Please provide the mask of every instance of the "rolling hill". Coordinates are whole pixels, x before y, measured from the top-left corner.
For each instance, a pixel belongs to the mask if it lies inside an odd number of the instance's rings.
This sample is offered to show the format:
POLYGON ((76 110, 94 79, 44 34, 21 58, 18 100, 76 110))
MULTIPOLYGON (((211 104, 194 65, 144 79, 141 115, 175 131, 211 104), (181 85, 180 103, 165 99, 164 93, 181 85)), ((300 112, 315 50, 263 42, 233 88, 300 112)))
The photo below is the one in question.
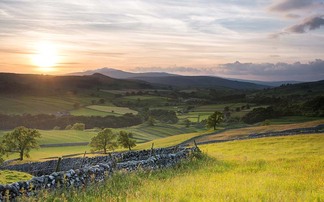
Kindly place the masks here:
POLYGON ((282 85, 278 87, 264 90, 265 91, 260 91, 259 94, 268 95, 274 95, 278 96, 283 95, 281 96, 294 95, 302 95, 306 96, 323 95, 324 84, 324 80, 320 80, 322 81, 308 82, 294 84, 290 84, 282 85))
POLYGON ((0 94, 15 94, 19 93, 24 94, 37 94, 42 93, 48 94, 56 92, 60 92, 70 90, 75 90, 82 89, 80 90, 91 89, 132 89, 147 89, 152 88, 152 85, 144 81, 126 80, 117 79, 113 78, 97 73, 92 75, 84 76, 58 76, 44 75, 22 74, 4 73, 0 73, 0 94))
POLYGON ((226 89, 247 89, 252 90, 259 89, 268 88, 269 86, 261 84, 256 84, 251 82, 241 81, 236 81, 231 79, 227 79, 218 77, 208 76, 186 76, 166 73, 164 72, 156 72, 136 73, 128 72, 110 68, 100 68, 102 69, 90 70, 82 72, 72 73, 72 75, 90 75, 95 73, 99 73, 113 78, 126 79, 139 80, 147 82, 154 84, 165 86, 172 86, 180 88, 211 88, 223 90, 226 89))
POLYGON ((235 89, 239 89, 246 90, 244 89, 252 90, 268 88, 270 86, 260 85, 256 84, 247 82, 235 81, 218 77, 204 76, 165 76, 163 77, 135 77, 134 79, 145 81, 150 83, 167 85, 172 86, 174 86, 182 88, 217 88, 222 89, 226 88, 235 89))

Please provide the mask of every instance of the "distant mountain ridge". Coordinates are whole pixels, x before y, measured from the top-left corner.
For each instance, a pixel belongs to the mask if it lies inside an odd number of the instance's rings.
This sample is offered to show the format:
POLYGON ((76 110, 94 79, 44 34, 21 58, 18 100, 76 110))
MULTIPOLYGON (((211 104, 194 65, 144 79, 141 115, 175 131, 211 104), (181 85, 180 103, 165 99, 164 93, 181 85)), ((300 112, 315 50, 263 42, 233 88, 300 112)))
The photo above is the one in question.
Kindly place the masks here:
POLYGON ((161 72, 134 73, 110 68, 100 68, 102 69, 83 71, 85 72, 80 72, 69 74, 72 75, 90 75, 95 73, 99 73, 113 78, 124 79, 128 79, 139 80, 148 82, 152 84, 158 84, 166 86, 173 86, 183 88, 203 88, 226 89, 226 88, 233 89, 246 89, 253 90, 267 88, 270 86, 243 81, 237 81, 229 79, 219 77, 211 76, 188 76, 172 74, 161 72))
POLYGON ((263 85, 274 87, 276 87, 287 84, 293 84, 304 83, 301 81, 266 81, 252 80, 238 79, 232 78, 228 78, 231 80, 238 81, 247 82, 263 85))
POLYGON ((110 68, 105 68, 107 67, 93 70, 88 70, 83 72, 79 72, 68 74, 71 75, 76 75, 80 76, 87 75, 92 75, 96 73, 99 73, 113 78, 122 79, 127 79, 137 77, 157 77, 172 76, 176 76, 176 74, 172 74, 163 72, 154 72, 136 73, 128 72, 116 69, 110 68))
POLYGON ((255 90, 260 89, 269 88, 269 86, 255 84, 253 83, 239 81, 235 81, 218 77, 204 76, 169 76, 167 77, 135 77, 134 79, 145 81, 154 84, 160 84, 174 86, 184 88, 211 88, 222 89, 229 88, 227 89, 246 90, 255 90))

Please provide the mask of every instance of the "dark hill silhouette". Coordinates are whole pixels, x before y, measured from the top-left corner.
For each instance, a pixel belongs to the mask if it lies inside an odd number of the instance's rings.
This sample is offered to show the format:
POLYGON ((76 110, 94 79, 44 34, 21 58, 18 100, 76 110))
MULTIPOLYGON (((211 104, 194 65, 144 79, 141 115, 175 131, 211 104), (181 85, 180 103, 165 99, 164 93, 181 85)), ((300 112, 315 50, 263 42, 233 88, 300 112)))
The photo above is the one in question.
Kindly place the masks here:
POLYGON ((166 77, 135 77, 135 79, 146 81, 151 83, 168 85, 173 86, 175 86, 183 88, 191 88, 193 87, 202 88, 227 89, 225 88, 236 89, 251 89, 249 90, 262 89, 267 88, 268 86, 251 83, 247 82, 235 81, 218 77, 202 76, 168 76, 166 77))
POLYGON ((70 75, 91 75, 97 73, 98 73, 114 78, 121 79, 125 79, 137 77, 160 77, 169 76, 173 76, 176 74, 171 74, 163 72, 152 72, 138 73, 128 72, 116 69, 110 68, 99 68, 101 69, 89 70, 82 72, 71 73, 70 75))
POLYGON ((21 93, 25 94, 50 93, 69 90, 88 89, 141 89, 152 88, 152 85, 146 82, 142 81, 128 80, 124 80, 112 78, 98 73, 92 75, 86 76, 56 76, 46 75, 24 74, 0 73, 0 94, 10 94, 21 93))
POLYGON ((90 70, 76 73, 72 73, 72 75, 87 75, 95 73, 99 73, 114 78, 125 78, 145 81, 154 84, 161 84, 165 86, 173 86, 181 88, 193 88, 191 87, 205 88, 222 89, 220 90, 229 89, 247 89, 252 90, 266 88, 270 86, 259 84, 255 84, 250 82, 242 81, 236 81, 232 79, 227 79, 218 77, 206 76, 186 76, 166 73, 164 72, 156 72, 136 73, 128 72, 120 70, 109 68, 100 68, 102 69, 90 70))

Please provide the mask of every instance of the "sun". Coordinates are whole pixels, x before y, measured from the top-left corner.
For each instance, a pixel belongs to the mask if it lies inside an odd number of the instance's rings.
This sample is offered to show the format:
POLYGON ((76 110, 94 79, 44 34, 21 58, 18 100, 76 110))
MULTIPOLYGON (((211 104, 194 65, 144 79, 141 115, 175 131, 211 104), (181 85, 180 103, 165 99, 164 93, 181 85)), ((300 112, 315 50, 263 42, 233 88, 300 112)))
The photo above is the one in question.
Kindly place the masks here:
POLYGON ((55 67, 58 61, 57 49, 56 48, 54 45, 48 42, 43 42, 38 44, 37 44, 35 48, 36 49, 35 53, 32 57, 32 62, 33 60, 34 65, 38 67, 38 71, 47 72, 55 71, 55 67))

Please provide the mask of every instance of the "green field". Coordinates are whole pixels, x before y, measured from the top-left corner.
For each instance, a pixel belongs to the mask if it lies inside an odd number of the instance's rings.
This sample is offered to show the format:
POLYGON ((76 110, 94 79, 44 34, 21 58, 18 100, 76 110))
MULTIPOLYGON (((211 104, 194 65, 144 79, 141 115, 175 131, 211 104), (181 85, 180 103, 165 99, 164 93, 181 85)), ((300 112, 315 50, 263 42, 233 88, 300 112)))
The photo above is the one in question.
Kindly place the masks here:
POLYGON ((139 112, 130 109, 126 107, 117 107, 110 104, 111 105, 90 105, 77 109, 73 110, 70 112, 72 115, 79 116, 106 116, 108 115, 119 116, 123 115, 127 113, 131 113, 135 115, 139 112))
MULTIPOLYGON (((114 133, 122 130, 133 133, 138 145, 135 149, 150 149, 153 142, 155 148, 172 146, 183 142, 193 137, 197 137, 196 142, 203 142, 213 140, 222 140, 236 137, 240 137, 255 133, 285 130, 304 127, 312 127, 324 123, 324 120, 317 120, 308 122, 292 124, 258 126, 227 130, 221 133, 213 134, 218 131, 197 130, 196 128, 191 127, 187 128, 183 126, 175 124, 161 124, 159 123, 154 126, 147 126, 146 124, 120 129, 113 129, 114 133)), ((60 156, 79 153, 84 153, 84 151, 90 152, 90 148, 87 146, 75 146, 63 145, 66 143, 79 143, 90 142, 92 137, 98 133, 98 130, 92 129, 90 130, 81 131, 71 130, 39 130, 43 137, 39 140, 41 145, 52 144, 59 144, 54 147, 46 148, 39 148, 41 149, 31 151, 31 158, 27 161, 36 161, 55 156, 60 156)), ((8 159, 17 158, 18 156, 15 154, 5 158, 8 159)), ((7 131, 0 131, 0 137, 2 137, 7 131)))
MULTIPOLYGON (((71 130, 39 130, 42 136, 39 140, 39 144, 45 146, 49 144, 58 144, 53 147, 42 147, 37 150, 32 150, 30 153, 31 158, 25 160, 29 161, 33 161, 44 160, 44 158, 55 157, 72 154, 80 153, 84 153, 84 151, 90 152, 90 147, 86 146, 75 146, 63 145, 69 143, 83 143, 90 142, 92 137, 96 135, 99 131, 99 129, 91 129, 83 131, 71 130)), ((181 137, 181 140, 186 140, 185 136, 186 137, 191 137, 190 134, 186 135, 185 133, 191 133, 199 130, 191 127, 187 128, 181 125, 163 124, 158 123, 154 126, 148 126, 145 124, 140 125, 126 128, 118 129, 111 129, 115 132, 119 132, 121 130, 131 132, 133 133, 139 147, 138 149, 145 148, 147 147, 147 145, 139 146, 143 143, 162 138, 176 135, 180 134, 184 134, 183 136, 176 137, 174 139, 179 139, 181 137)), ((19 156, 16 154, 12 154, 5 158, 10 159, 16 158, 19 156)), ((0 131, 0 138, 1 136, 10 131, 0 131)), ((156 146, 162 145, 163 145, 157 142, 156 146)), ((161 141, 167 141, 162 139, 161 139, 161 141)))
MULTIPOLYGON (((30 158, 24 158, 23 162, 19 161, 14 162, 14 164, 18 163, 18 164, 22 163, 31 162, 44 161, 50 159, 56 159, 59 157, 69 156, 73 157, 78 156, 83 156, 86 151, 87 155, 88 156, 91 152, 91 148, 88 146, 62 146, 60 147, 47 147, 36 149, 31 150, 30 154, 30 158)), ((15 159, 19 157, 18 153, 14 153, 12 154, 11 154, 7 157, 4 159, 15 159)))
POLYGON ((216 140, 224 140, 231 139, 239 137, 245 137, 251 134, 258 133, 270 132, 277 131, 281 131, 299 128, 303 128, 314 127, 319 125, 324 124, 324 120, 322 119, 323 120, 319 120, 304 122, 299 123, 283 124, 259 126, 246 127, 242 128, 227 130, 221 133, 218 133, 210 135, 200 137, 195 140, 198 142, 202 142, 216 140))
POLYGON ((179 167, 147 173, 143 172, 127 174, 116 174, 106 182, 88 187, 85 191, 68 192, 63 190, 64 194, 59 192, 52 194, 44 194, 42 200, 62 200, 85 201, 322 201, 324 197, 324 134, 310 134, 306 135, 266 138, 206 145, 200 147, 207 156, 187 162, 183 162, 179 167))
MULTIPOLYGON (((39 144, 53 144, 72 143, 85 142, 89 142, 92 137, 97 134, 96 132, 88 131, 67 130, 66 130, 39 130, 42 136, 39 140, 39 144)), ((9 131, 0 131, 0 137, 1 137, 6 133, 9 131)))
POLYGON ((103 111, 99 111, 87 108, 81 108, 77 109, 70 111, 70 114, 76 116, 101 116, 103 117, 109 115, 116 115, 116 114, 104 112, 103 111))
MULTIPOLYGON (((203 105, 196 107, 192 109, 187 113, 178 115, 179 119, 188 119, 192 122, 197 122, 198 120, 200 121, 208 118, 213 112, 218 111, 223 112, 223 111, 225 107, 229 107, 230 113, 231 113, 231 117, 237 117, 241 118, 242 117, 249 112, 256 106, 251 106, 250 109, 246 109, 238 111, 237 112, 235 108, 245 106, 248 104, 246 103, 230 103, 228 104, 219 104, 207 105, 203 105)), ((183 107, 179 107, 180 111, 183 107)), ((260 107, 262 106, 257 106, 260 107)))
POLYGON ((133 149, 137 150, 150 149, 152 145, 153 144, 154 144, 154 148, 158 148, 167 147, 173 146, 181 143, 194 137, 197 137, 206 134, 212 133, 215 131, 204 131, 202 132, 188 133, 171 136, 159 139, 153 140, 149 142, 143 143, 138 145, 133 149))
POLYGON ((68 99, 63 99, 56 97, 43 97, 21 96, 15 96, 13 97, 8 96, 4 97, 1 97, 0 100, 0 113, 7 114, 18 114, 27 113, 31 114, 46 113, 53 113, 59 111, 63 111, 73 109, 73 104, 75 101, 79 101, 80 100, 68 99))
POLYGON ((86 108, 91 109, 96 111, 105 112, 109 113, 122 115, 127 113, 131 113, 135 115, 137 114, 137 111, 129 109, 130 108, 124 107, 109 106, 95 105, 89 105, 91 106, 87 106, 86 108))
POLYGON ((142 92, 170 92, 170 90, 157 89, 151 90, 153 89, 126 89, 122 90, 102 90, 100 91, 112 94, 118 94, 123 95, 127 93, 137 93, 141 91, 142 92))
POLYGON ((33 177, 29 174, 25 173, 16 171, 2 170, 0 172, 0 184, 5 185, 3 184, 8 184, 13 183, 19 181, 25 181, 30 179, 33 177))
POLYGON ((170 136, 172 136, 185 133, 189 133, 198 131, 202 130, 192 127, 188 127, 188 128, 182 125, 174 124, 167 124, 157 123, 153 126, 147 126, 145 122, 144 124, 123 129, 121 130, 125 130, 134 133, 136 139, 140 142, 145 142, 153 140, 170 136))
MULTIPOLYGON (((5 114, 48 114, 57 112, 68 111, 74 111, 74 103, 78 103, 82 106, 80 107, 90 105, 92 100, 98 101, 100 98, 84 94, 82 95, 75 95, 67 93, 61 96, 0 96, 0 113, 5 114)), ((109 105, 109 102, 104 104, 109 105)))

